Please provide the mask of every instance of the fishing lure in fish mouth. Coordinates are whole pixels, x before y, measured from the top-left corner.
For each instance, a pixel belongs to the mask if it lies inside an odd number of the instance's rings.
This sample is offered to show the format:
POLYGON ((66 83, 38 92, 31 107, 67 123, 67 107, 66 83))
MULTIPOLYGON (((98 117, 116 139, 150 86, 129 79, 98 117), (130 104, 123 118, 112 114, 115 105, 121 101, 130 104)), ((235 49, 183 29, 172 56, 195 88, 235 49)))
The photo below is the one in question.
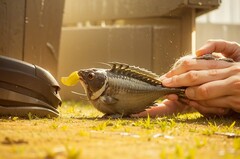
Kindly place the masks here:
POLYGON ((72 73, 67 77, 62 77, 61 80, 62 83, 67 86, 73 86, 79 82, 79 78, 78 71, 75 71, 72 73))
POLYGON ((185 89, 179 88, 172 88, 164 87, 159 79, 159 75, 145 69, 130 65, 116 62, 109 63, 110 67, 112 68, 108 69, 97 68, 83 69, 79 70, 72 73, 67 77, 62 77, 61 80, 64 85, 68 86, 72 86, 80 82, 84 89, 88 99, 93 105, 97 109, 107 115, 113 115, 118 114, 124 116, 126 116, 144 111, 148 107, 153 105, 154 101, 168 94, 176 94, 182 97, 185 96, 185 89))
POLYGON ((83 87, 86 94, 89 100, 94 100, 98 98, 104 91, 106 87, 106 85, 108 81, 106 74, 106 72, 102 69, 96 69, 92 68, 90 69, 83 69, 72 73, 67 77, 62 77, 61 80, 62 83, 67 86, 73 86, 80 82, 83 87))

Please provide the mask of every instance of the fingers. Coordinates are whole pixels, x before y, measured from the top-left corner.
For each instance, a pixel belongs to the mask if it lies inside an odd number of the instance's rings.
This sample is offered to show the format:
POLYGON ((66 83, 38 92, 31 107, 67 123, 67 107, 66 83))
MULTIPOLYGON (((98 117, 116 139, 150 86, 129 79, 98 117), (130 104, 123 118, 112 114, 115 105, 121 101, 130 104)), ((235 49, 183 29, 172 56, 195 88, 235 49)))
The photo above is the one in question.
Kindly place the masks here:
MULTIPOLYGON (((214 69, 195 71, 191 71, 178 75, 173 76, 170 78, 166 78, 162 80, 162 84, 165 86, 169 87, 173 87, 190 86, 194 86, 199 85, 204 83, 209 82, 216 80, 220 80, 225 79, 235 74, 238 71, 235 71, 231 68, 225 68, 223 69, 214 69)), ((239 69, 240 71, 240 66, 239 69)))
POLYGON ((240 46, 239 44, 235 42, 231 42, 222 40, 209 40, 206 44, 196 51, 197 56, 201 56, 202 55, 211 53, 216 52, 222 53, 224 56, 233 58, 235 60, 237 58, 239 58, 240 50, 240 46))
POLYGON ((205 84, 199 86, 189 87, 186 89, 185 93, 188 98, 192 100, 206 100, 215 98, 224 96, 231 95, 233 91, 229 90, 229 84, 228 86, 226 80, 219 80, 217 81, 209 82, 205 84))
POLYGON ((191 106, 197 110, 197 111, 205 116, 214 115, 222 116, 227 114, 229 111, 229 109, 227 108, 211 107, 207 107, 202 105, 197 102, 193 101, 190 101, 189 104, 191 106))
POLYGON ((209 100, 197 101, 192 101, 188 102, 189 105, 193 107, 201 113, 204 114, 208 113, 212 114, 216 113, 214 114, 222 115, 227 114, 230 109, 234 110, 236 112, 240 112, 240 100, 239 96, 224 96, 226 97, 221 97, 209 100))
POLYGON ((176 114, 179 113, 184 110, 185 106, 180 103, 181 102, 176 101, 164 100, 160 105, 152 107, 149 109, 148 109, 145 111, 138 114, 134 114, 130 116, 133 117, 147 117, 149 115, 151 117, 155 117, 168 115, 172 115, 176 113, 176 114))
MULTIPOLYGON (((207 100, 204 100, 194 101, 201 105, 209 108, 232 108, 232 106, 230 105, 232 105, 231 101, 232 96, 223 96, 225 97, 221 97, 207 100)), ((191 105, 192 100, 191 102, 190 100, 189 105, 191 105)))
POLYGON ((235 111, 235 112, 239 112, 240 114, 240 100, 239 96, 229 96, 225 97, 222 97, 217 99, 206 101, 202 104, 206 104, 210 107, 218 106, 224 108, 229 108, 235 111))
POLYGON ((216 69, 220 69, 229 67, 233 65, 233 63, 230 63, 225 61, 209 60, 205 60, 189 59, 185 59, 176 67, 171 70, 162 77, 162 79, 167 78, 173 77, 175 75, 179 75, 187 72, 191 70, 201 70, 216 69))
POLYGON ((146 111, 141 112, 138 114, 132 114, 131 117, 147 117, 149 115, 151 117, 163 116, 166 115, 166 112, 169 112, 168 107, 166 105, 162 104, 161 105, 152 107, 149 109, 144 110, 146 111))
POLYGON ((227 78, 223 80, 214 80, 211 82, 205 83, 201 85, 197 86, 190 87, 186 88, 186 89, 185 93, 188 98, 192 100, 206 100, 223 97, 226 96, 240 96, 240 75, 238 74, 234 75, 230 75, 229 78, 227 78))
MULTIPOLYGON (((208 100, 203 100, 195 101, 184 99, 184 103, 193 107, 196 108, 203 114, 204 113, 206 114, 207 112, 213 114, 224 114, 227 109, 232 109, 237 112, 240 112, 240 100, 239 96, 234 96, 230 95, 232 96, 225 96, 212 99, 208 100)), ((166 102, 171 101, 175 101, 180 100, 177 95, 173 94, 171 94, 166 96, 166 98, 169 100, 166 102)))
POLYGON ((170 94, 165 96, 168 100, 173 101, 177 101, 178 99, 178 95, 174 94, 170 94))
MULTIPOLYGON (((236 112, 240 113, 240 100, 239 96, 229 96, 224 99, 222 100, 225 100, 226 104, 230 108, 236 112)), ((210 104, 212 104, 211 102, 210 104)))

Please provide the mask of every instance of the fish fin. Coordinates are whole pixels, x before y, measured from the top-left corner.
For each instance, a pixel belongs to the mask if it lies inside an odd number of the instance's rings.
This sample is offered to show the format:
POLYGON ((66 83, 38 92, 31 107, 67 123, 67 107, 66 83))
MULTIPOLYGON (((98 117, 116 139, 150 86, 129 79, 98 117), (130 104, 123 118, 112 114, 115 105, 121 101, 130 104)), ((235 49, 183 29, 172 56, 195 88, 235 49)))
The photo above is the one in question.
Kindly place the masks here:
POLYGON ((107 66, 111 68, 113 66, 111 64, 103 62, 97 62, 100 64, 107 66))
POLYGON ((71 91, 72 93, 77 95, 81 98, 80 99, 87 101, 90 101, 88 98, 86 94, 75 92, 76 91, 71 91))
POLYGON ((126 69, 136 72, 140 74, 146 75, 152 78, 156 78, 156 79, 160 77, 160 76, 144 68, 136 67, 138 66, 129 65, 124 63, 116 62, 109 62, 108 64, 112 66, 112 70, 115 69, 119 69, 126 70, 126 69))
POLYGON ((110 72, 119 74, 128 76, 154 85, 162 85, 161 81, 159 80, 160 76, 146 69, 134 66, 129 65, 127 64, 116 62, 109 62, 110 65, 112 65, 110 72))
POLYGON ((104 95, 105 96, 100 96, 99 99, 104 103, 110 105, 114 104, 118 102, 118 99, 115 98, 110 96, 104 95))

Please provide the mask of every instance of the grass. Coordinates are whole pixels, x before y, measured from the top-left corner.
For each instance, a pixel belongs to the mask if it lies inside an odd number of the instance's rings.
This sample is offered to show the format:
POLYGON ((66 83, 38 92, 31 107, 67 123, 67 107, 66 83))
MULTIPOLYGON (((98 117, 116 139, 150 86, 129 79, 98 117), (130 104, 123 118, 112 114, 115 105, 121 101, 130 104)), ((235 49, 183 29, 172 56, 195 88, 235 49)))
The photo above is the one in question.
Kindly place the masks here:
POLYGON ((207 119, 203 117, 198 113, 194 113, 172 116, 158 118, 120 119, 101 119, 102 114, 92 107, 81 103, 70 102, 66 102, 59 109, 61 117, 53 119, 40 119, 29 114, 28 119, 22 119, 17 117, 5 118, 0 118, 0 159, 9 158, 18 158, 29 159, 27 158, 58 159, 64 158, 73 159, 108 159, 112 158, 121 159, 140 158, 163 159, 202 159, 206 158, 223 159, 240 159, 240 138, 230 138, 226 136, 215 133, 231 133, 240 134, 240 124, 239 119, 227 118, 223 118, 207 119))

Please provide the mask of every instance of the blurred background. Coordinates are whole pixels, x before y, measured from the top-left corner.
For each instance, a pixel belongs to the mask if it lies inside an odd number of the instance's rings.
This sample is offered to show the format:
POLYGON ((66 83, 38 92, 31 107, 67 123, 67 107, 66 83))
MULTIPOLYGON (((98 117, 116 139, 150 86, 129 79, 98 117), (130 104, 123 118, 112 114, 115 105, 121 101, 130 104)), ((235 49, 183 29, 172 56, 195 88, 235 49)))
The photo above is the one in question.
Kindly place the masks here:
POLYGON ((197 35, 196 40, 196 44, 197 48, 201 47, 208 39, 223 39, 231 41, 235 41, 239 43, 240 43, 240 1, 238 0, 222 0, 220 5, 219 8, 196 18, 196 31, 197 35))
POLYGON ((129 0, 20 0, 0 0, 0 55, 12 57, 32 63, 41 66, 51 72, 59 82, 62 88, 61 95, 64 100, 79 100, 78 96, 70 92, 84 92, 80 85, 73 87, 68 87, 61 85, 60 80, 61 76, 67 76, 72 72, 83 68, 96 67, 105 67, 98 62, 105 62, 116 61, 138 66, 151 70, 161 75, 169 70, 175 61, 180 57, 184 55, 193 53, 209 39, 223 39, 233 41, 240 43, 240 0, 129 0))

